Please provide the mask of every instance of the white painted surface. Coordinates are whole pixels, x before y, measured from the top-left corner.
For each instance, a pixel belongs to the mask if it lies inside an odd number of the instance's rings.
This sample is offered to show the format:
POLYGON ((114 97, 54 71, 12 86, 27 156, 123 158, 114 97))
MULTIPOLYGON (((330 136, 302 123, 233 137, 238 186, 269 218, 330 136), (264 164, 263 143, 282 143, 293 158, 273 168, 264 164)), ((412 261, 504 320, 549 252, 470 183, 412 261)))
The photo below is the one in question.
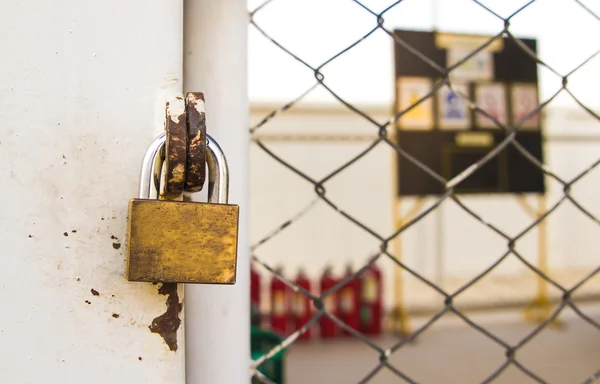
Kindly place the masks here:
POLYGON ((170 352, 160 335, 148 331, 152 319, 164 313, 166 296, 157 295, 157 286, 143 283, 127 283, 123 276, 127 202, 137 194, 141 161, 147 146, 163 128, 165 95, 181 90, 182 54, 181 49, 182 11, 181 2, 160 0, 104 1, 9 1, 3 1, 0 16, 0 49, 3 53, 0 63, 0 181, 4 203, 0 211, 2 254, 0 258, 0 341, 3 351, 0 361, 0 382, 18 384, 47 382, 78 383, 183 383, 183 341, 180 334, 178 352, 170 352), (122 244, 120 249, 113 249, 113 242, 122 244))
POLYGON ((167 118, 171 119, 175 124, 179 123, 179 119, 181 115, 185 113, 185 102, 181 94, 179 97, 171 98, 168 105, 166 109, 167 118))
MULTIPOLYGON (((227 156, 230 174, 229 203, 240 205, 237 276, 235 286, 189 285, 185 287, 186 295, 186 375, 188 384, 222 383, 233 384, 247 384, 249 380, 250 353, 249 276, 249 248, 248 231, 249 209, 248 169, 249 165, 247 73, 247 14, 244 0, 200 1, 185 1, 184 24, 184 91, 202 91, 205 97, 207 131, 219 144, 227 156)), ((204 199, 201 193, 197 199, 204 199)))

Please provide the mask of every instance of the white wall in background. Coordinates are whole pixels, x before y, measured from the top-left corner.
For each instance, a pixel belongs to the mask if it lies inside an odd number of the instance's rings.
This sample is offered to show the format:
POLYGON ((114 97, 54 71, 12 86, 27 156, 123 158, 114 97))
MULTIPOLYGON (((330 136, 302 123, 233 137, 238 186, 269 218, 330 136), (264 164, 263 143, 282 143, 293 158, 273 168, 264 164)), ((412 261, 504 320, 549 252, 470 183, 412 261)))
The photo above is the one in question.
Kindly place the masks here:
MULTIPOLYGON (((437 219, 435 211, 403 234, 403 258, 408 265, 434 282, 451 284, 452 279, 465 280, 484 270, 507 250, 506 241, 470 217, 450 200, 442 205, 441 234, 436 233, 437 219), (440 256, 437 252, 437 244, 441 239, 443 252, 440 256)), ((332 263, 337 273, 342 273, 345 262, 352 261, 355 267, 361 266, 369 255, 380 247, 378 240, 343 217, 324 202, 319 201, 308 214, 257 250, 256 255, 271 265, 282 264, 288 276, 294 276, 298 267, 303 266, 313 278, 317 279, 326 263, 332 263)), ((324 177, 368 147, 371 141, 276 141, 272 135, 377 135, 374 127, 360 117, 340 107, 307 107, 301 105, 277 116, 255 133, 270 150, 316 180, 324 177)), ((393 200, 392 149, 381 143, 375 149, 325 184, 326 194, 336 205, 383 236, 388 236, 393 228, 392 204, 393 200)), ((256 242, 312 201, 316 195, 312 185, 277 162, 255 144, 251 148, 251 242, 256 242)), ((600 228, 566 201, 548 220, 548 245, 550 266, 556 278, 568 285, 596 267, 598 263, 596 239, 600 233, 600 228)), ((570 142, 550 140, 545 147, 546 164, 567 181, 599 158, 600 141, 570 142)), ((461 199, 472 209, 510 235, 515 235, 533 222, 512 196, 474 196, 461 199)), ((597 132, 600 123, 582 111, 567 109, 549 109, 546 113, 546 131, 550 136, 570 132, 566 137, 597 132)), ((532 297, 535 287, 534 275, 512 257, 491 274, 495 281, 505 281, 497 287, 501 294, 510 295, 515 283, 526 281, 526 286, 513 297, 532 297)), ((571 194, 595 215, 600 215, 600 204, 596 196, 600 178, 600 171, 595 169, 573 187, 571 194)), ((517 242, 517 249, 533 264, 537 259, 537 230, 533 231, 517 242)), ((392 263, 384 260, 381 265, 386 271, 386 300, 389 305, 392 299, 392 263)), ((555 182, 548 181, 548 206, 557 201, 563 188, 555 182)), ((388 116, 385 107, 375 108, 363 108, 382 123, 388 116)), ((254 122, 260 121, 271 109, 255 107, 250 116, 254 122)), ((426 292, 425 286, 416 284, 409 295, 419 290, 426 292)), ((406 211, 414 200, 404 199, 403 206, 406 211)), ((530 196, 529 202, 536 207, 537 201, 530 196)), ((434 200, 427 199, 426 207, 434 200)))

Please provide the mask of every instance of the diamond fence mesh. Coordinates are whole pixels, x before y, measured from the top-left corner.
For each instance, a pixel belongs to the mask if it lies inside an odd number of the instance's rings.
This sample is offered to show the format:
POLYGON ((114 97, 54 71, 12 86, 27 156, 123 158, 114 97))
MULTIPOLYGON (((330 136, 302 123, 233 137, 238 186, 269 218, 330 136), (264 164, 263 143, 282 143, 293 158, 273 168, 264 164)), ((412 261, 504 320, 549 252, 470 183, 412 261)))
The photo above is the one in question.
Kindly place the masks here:
MULTIPOLYGON (((453 314, 474 330, 485 336, 505 352, 505 360, 480 382, 492 382, 511 366, 519 370, 534 382, 546 383, 542 373, 535 371, 519 360, 518 353, 522 348, 556 320, 565 308, 569 308, 588 324, 600 332, 600 324, 590 316, 583 312, 573 298, 574 293, 596 275, 600 269, 600 264, 575 284, 567 286, 558 282, 544 270, 527 259, 515 246, 523 237, 544 223, 557 208, 568 202, 597 225, 600 221, 588 208, 571 194, 572 187, 597 167, 600 162, 600 157, 573 178, 565 179, 541 162, 515 139, 523 121, 541 113, 560 94, 567 94, 594 119, 600 120, 599 116, 569 89, 569 78, 592 60, 600 51, 594 53, 570 71, 563 74, 541 59, 511 31, 511 20, 536 2, 531 0, 507 17, 497 14, 493 7, 478 1, 473 1, 474 6, 480 7, 502 21, 505 27, 462 60, 447 68, 441 66, 419 50, 401 39, 385 26, 386 14, 403 2, 394 2, 381 11, 375 11, 359 1, 351 1, 373 18, 372 30, 317 66, 310 64, 264 30, 256 20, 256 16, 273 3, 284 3, 288 0, 268 0, 250 11, 250 25, 279 49, 305 67, 315 78, 314 84, 291 100, 269 113, 257 124, 250 127, 253 143, 271 158, 314 188, 315 197, 311 202, 264 236, 252 246, 252 262, 282 281, 292 290, 303 294, 312 301, 315 311, 309 323, 285 338, 283 342, 252 363, 254 381, 272 383, 258 368, 283 349, 294 343, 303 332, 316 325, 321 317, 327 317, 377 353, 380 357, 373 361, 373 368, 361 377, 356 377, 356 382, 369 382, 382 370, 388 370, 397 376, 398 382, 417 383, 421 378, 409 375, 390 362, 390 356, 417 339, 444 315, 453 314), (543 69, 549 71, 562 80, 562 87, 514 125, 502 122, 464 94, 456 92, 468 105, 470 109, 491 119, 506 134, 501 142, 475 163, 451 179, 447 179, 428 167, 394 139, 395 122, 412 109, 431 98, 443 86, 453 87, 452 72, 462 64, 498 39, 511 39, 543 69), (290 227, 314 208, 317 202, 323 202, 339 215, 377 240, 380 248, 371 255, 366 263, 328 290, 317 295, 299 286, 261 258, 259 248, 290 227), (421 60, 423 66, 429 66, 439 73, 439 79, 427 95, 382 123, 342 96, 326 83, 322 69, 362 43, 378 30, 388 35, 391 41, 404 47, 421 60), (445 191, 439 198, 391 233, 380 233, 338 206, 327 192, 327 184, 379 146, 387 146, 444 187, 445 191), (404 335, 391 345, 384 347, 360 332, 348 326, 333 313, 328 312, 323 300, 365 272, 380 259, 386 259, 439 294, 442 308, 416 329, 404 335), (283 154, 277 153, 256 134, 280 115, 293 108, 312 92, 319 88, 324 89, 343 106, 360 118, 372 125, 375 137, 363 150, 324 177, 316 178, 295 166, 283 154), (507 249, 485 269, 458 288, 449 291, 402 261, 393 251, 392 242, 439 207, 444 201, 452 201, 483 226, 487 227, 504 240, 507 249), (559 199, 537 215, 536 219, 513 236, 491 223, 464 203, 462 196, 454 192, 456 187, 504 150, 511 146, 544 174, 547 180, 560 184, 562 193, 559 199), (516 343, 507 341, 466 315, 455 303, 455 299, 465 291, 478 289, 474 285, 509 258, 516 259, 540 279, 560 292, 560 301, 538 324, 516 343)), ((596 372, 581 372, 581 383, 592 383, 600 378, 600 370, 596 372)), ((581 1, 573 1, 574 4, 600 22, 600 17, 581 1)), ((337 19, 331 18, 331 27, 335 28, 337 19)), ((447 382, 458 382, 449 377, 447 382)))

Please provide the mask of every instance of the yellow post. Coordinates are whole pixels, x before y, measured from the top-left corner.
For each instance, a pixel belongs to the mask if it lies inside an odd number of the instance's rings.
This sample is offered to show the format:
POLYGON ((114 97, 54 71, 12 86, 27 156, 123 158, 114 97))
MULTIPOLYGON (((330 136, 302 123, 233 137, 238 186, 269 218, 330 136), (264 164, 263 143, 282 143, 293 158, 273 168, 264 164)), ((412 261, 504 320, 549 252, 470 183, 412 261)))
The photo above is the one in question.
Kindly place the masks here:
MULTIPOLYGON (((536 323, 541 323, 547 320, 552 315, 552 305, 549 298, 548 282, 537 274, 537 289, 536 296, 528 306, 524 310, 524 318, 528 321, 536 323)), ((537 269, 547 276, 549 271, 548 265, 547 240, 547 224, 546 219, 537 224, 538 236, 538 248, 537 269)), ((538 207, 537 211, 528 205, 523 196, 519 196, 519 201, 524 210, 537 220, 546 213, 546 198, 543 194, 538 197, 538 207)), ((550 324, 554 326, 560 326, 560 321, 556 319, 550 324)))
MULTIPOLYGON (((388 331, 401 337, 407 337, 411 332, 409 324, 409 319, 404 300, 404 272, 401 267, 396 265, 394 269, 394 307, 391 312, 388 321, 388 331)), ((398 161, 398 155, 396 151, 392 151, 391 160, 391 175, 390 179, 393 183, 392 194, 392 203, 393 225, 394 231, 399 230, 402 226, 419 212, 424 202, 423 198, 418 198, 407 214, 402 217, 401 206, 401 200, 399 196, 398 161)), ((394 251, 393 256, 400 262, 402 262, 402 251, 401 234, 392 239, 394 246, 394 251)), ((397 144, 396 130, 392 128, 392 134, 390 138, 393 143, 397 144)))
MULTIPOLYGON (((401 337, 406 337, 411 333, 408 314, 404 300, 404 272, 402 268, 398 266, 394 269, 394 298, 395 304, 391 318, 391 331, 401 337)), ((395 230, 399 229, 418 214, 424 203, 424 199, 418 198, 408 212, 403 216, 401 212, 399 199, 394 202, 393 212, 395 219, 395 230)), ((403 258, 401 235, 398 235, 394 240, 394 255, 397 260, 402 262, 403 258)))
MULTIPOLYGON (((404 305, 403 282, 403 272, 401 267, 395 265, 394 272, 394 307, 391 314, 390 324, 391 332, 402 337, 408 334, 408 319, 404 305)), ((394 224, 394 230, 397 230, 401 226, 400 211, 401 202, 399 198, 394 200, 393 204, 394 224)), ((402 261, 402 254, 401 235, 399 235, 393 239, 394 247, 394 252, 393 254, 397 260, 402 261)))

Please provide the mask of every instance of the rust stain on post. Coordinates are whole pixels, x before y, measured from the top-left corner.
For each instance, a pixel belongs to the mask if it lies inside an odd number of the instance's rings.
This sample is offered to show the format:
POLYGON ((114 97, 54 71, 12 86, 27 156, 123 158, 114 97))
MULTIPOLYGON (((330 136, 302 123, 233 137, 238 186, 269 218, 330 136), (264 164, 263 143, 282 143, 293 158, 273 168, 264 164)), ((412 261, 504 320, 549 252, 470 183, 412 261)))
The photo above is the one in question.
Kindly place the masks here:
POLYGON ((185 190, 189 192, 196 192, 201 190, 205 182, 206 140, 206 122, 204 108, 204 97, 203 93, 197 92, 191 92, 186 94, 186 108, 188 136, 187 161, 186 170, 185 190))
POLYGON ((185 179, 185 175, 187 151, 187 134, 185 108, 183 98, 178 96, 174 101, 167 103, 166 110, 165 128, 166 136, 165 157, 166 177, 164 195, 167 198, 174 198, 180 195, 183 191, 185 179))
POLYGON ((158 290, 159 294, 167 296, 166 304, 167 308, 166 312, 153 320, 149 328, 152 333, 158 333, 164 340, 171 351, 177 351, 177 331, 181 323, 180 319, 178 316, 182 309, 182 305, 179 301, 177 289, 177 284, 173 283, 164 283, 158 290))

